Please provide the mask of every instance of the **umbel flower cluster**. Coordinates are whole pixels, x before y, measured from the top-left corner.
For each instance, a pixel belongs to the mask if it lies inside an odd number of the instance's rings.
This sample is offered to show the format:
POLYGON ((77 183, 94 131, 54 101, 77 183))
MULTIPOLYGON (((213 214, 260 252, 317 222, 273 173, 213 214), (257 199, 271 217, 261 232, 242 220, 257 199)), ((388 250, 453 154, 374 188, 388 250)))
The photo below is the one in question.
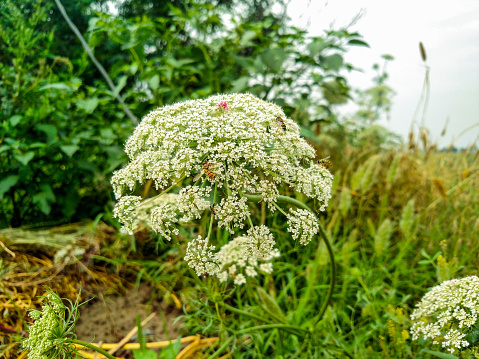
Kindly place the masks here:
POLYGON ((479 278, 476 276, 471 276, 460 279, 455 279, 443 282, 441 285, 434 287, 427 293, 417 305, 411 316, 413 324, 410 330, 414 341, 420 338, 432 340, 433 344, 439 345, 448 352, 453 353, 457 350, 471 349, 475 353, 479 347, 479 324, 478 320, 479 308, 479 278))
POLYGON ((59 326, 57 317, 63 317, 66 309, 61 300, 55 293, 49 291, 46 297, 41 311, 35 310, 30 310, 29 316, 36 321, 29 327, 28 334, 28 338, 25 338, 22 343, 23 349, 29 349, 28 357, 32 359, 44 359, 46 353, 56 345, 53 339, 52 340, 54 330, 59 326))
MULTIPOLYGON (((247 195, 259 195, 271 211, 278 209, 287 216, 289 229, 295 241, 305 246, 319 230, 314 214, 295 210, 286 215, 278 204, 279 189, 284 185, 314 200, 320 210, 324 211, 331 196, 332 176, 328 170, 314 161, 315 151, 299 134, 301 129, 295 122, 286 117, 281 107, 259 99, 251 94, 223 94, 200 100, 192 100, 159 108, 146 115, 126 143, 125 150, 130 160, 126 167, 114 173, 112 184, 118 202, 113 212, 122 224, 125 231, 131 233, 141 224, 150 227, 167 240, 178 234, 178 226, 183 223, 200 219, 205 215, 211 215, 217 227, 234 234, 249 227, 249 232, 234 244, 245 248, 244 261, 235 268, 243 268, 253 276, 258 272, 254 269, 258 263, 272 259, 278 252, 271 252, 275 243, 271 233, 253 225, 251 219, 251 205, 248 201, 247 195), (134 192, 150 180, 160 195, 143 201, 134 192), (270 246, 259 246, 254 250, 245 244, 255 242, 274 243, 270 246)), ((191 243, 188 259, 198 274, 216 274, 222 279, 233 277, 237 283, 242 281, 240 273, 228 264, 228 273, 222 270, 228 261, 219 259, 219 252, 214 254, 209 233, 205 239, 198 238, 191 243), (192 259, 200 256, 203 260, 203 267, 192 259), (192 255, 193 247, 197 253, 192 255)))

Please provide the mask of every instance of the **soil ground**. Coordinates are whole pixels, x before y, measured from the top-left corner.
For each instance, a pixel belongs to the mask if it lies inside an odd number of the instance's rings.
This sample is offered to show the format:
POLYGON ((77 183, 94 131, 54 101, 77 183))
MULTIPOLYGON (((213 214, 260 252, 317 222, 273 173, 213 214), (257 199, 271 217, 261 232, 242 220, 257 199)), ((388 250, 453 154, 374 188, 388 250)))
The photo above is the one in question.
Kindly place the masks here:
MULTIPOLYGON (((148 315, 154 311, 158 313, 155 317, 150 320, 143 328, 143 332, 146 337, 146 342, 160 341, 179 338, 179 326, 180 322, 173 323, 174 319, 182 314, 179 310, 158 301, 153 292, 153 288, 143 284, 132 290, 123 296, 107 296, 102 299, 97 297, 93 304, 84 304, 81 313, 80 319, 77 323, 76 333, 78 339, 90 342, 117 343, 134 328, 136 327, 136 316, 139 315, 143 321, 148 315), (165 323, 161 318, 164 317, 165 323), (163 315, 159 312, 162 311, 163 315)), ((138 342, 135 336, 132 342, 138 342)))

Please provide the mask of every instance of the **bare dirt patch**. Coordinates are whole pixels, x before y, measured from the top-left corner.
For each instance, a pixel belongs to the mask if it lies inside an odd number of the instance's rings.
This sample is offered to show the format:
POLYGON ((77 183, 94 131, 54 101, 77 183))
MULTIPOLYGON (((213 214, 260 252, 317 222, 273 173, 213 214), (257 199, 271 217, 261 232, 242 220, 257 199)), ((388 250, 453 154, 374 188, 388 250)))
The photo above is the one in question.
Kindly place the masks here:
MULTIPOLYGON (((182 314, 179 310, 164 303, 160 302, 154 294, 154 289, 146 284, 142 284, 137 288, 133 289, 123 296, 105 296, 102 301, 98 296, 93 304, 85 304, 81 312, 80 320, 78 321, 76 331, 78 339, 90 342, 117 343, 136 326, 136 316, 139 315, 143 321, 152 311, 159 313, 143 327, 143 332, 146 337, 147 342, 159 341, 175 339, 179 337, 179 322, 173 323, 175 319, 182 314), (163 315, 165 320, 162 319, 163 315)), ((138 342, 135 338, 134 342, 138 342)))

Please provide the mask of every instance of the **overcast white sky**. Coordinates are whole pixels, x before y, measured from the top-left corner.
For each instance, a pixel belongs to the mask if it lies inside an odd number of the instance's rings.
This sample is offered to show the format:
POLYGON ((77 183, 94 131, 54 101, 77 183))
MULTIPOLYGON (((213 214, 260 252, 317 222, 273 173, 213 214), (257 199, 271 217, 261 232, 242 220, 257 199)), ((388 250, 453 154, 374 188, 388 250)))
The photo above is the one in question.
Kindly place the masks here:
MULTIPOLYGON (((440 146, 446 146, 464 130, 470 126, 479 123, 479 0, 403 0, 399 1, 370 0, 292 0, 287 11, 296 26, 308 29, 311 35, 319 35, 332 24, 334 28, 345 27, 363 9, 363 16, 350 30, 360 32, 371 48, 356 47, 351 49, 346 56, 347 61, 364 70, 364 73, 357 72, 347 75, 352 86, 363 88, 370 86, 374 72, 371 68, 374 63, 382 63, 381 54, 390 54, 396 59, 388 64, 389 84, 397 93, 394 99, 390 123, 381 123, 395 132, 407 136, 415 110, 421 94, 425 71, 419 52, 418 42, 423 41, 427 54, 427 63, 430 68, 430 99, 425 122, 431 133, 431 138, 438 142, 440 146), (449 116, 449 123, 445 137, 439 136, 449 116)), ((455 144, 459 146, 466 146, 475 142, 479 135, 479 125, 457 138, 455 144)))

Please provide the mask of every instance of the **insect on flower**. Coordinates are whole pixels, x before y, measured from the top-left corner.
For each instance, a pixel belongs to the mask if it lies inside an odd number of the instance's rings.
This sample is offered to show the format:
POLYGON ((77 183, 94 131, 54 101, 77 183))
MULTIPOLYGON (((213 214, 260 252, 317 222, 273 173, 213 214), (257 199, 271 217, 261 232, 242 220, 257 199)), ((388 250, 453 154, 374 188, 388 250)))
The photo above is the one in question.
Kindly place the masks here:
POLYGON ((331 160, 330 162, 328 159, 330 156, 327 157, 323 159, 319 160, 318 161, 318 165, 323 167, 327 169, 327 168, 332 166, 331 160))
POLYGON ((210 206, 210 211, 211 209, 212 214, 216 215, 216 212, 214 208, 214 204, 210 206))
POLYGON ((284 130, 282 131, 286 131, 287 129, 283 119, 279 116, 277 117, 276 118, 276 122, 278 125, 279 126, 284 130))
POLYGON ((202 170, 194 177, 193 181, 195 181, 199 179, 205 172, 211 181, 213 181, 215 178, 215 174, 213 171, 213 169, 218 167, 221 165, 218 163, 214 164, 210 164, 210 163, 205 161, 203 164, 202 170))

